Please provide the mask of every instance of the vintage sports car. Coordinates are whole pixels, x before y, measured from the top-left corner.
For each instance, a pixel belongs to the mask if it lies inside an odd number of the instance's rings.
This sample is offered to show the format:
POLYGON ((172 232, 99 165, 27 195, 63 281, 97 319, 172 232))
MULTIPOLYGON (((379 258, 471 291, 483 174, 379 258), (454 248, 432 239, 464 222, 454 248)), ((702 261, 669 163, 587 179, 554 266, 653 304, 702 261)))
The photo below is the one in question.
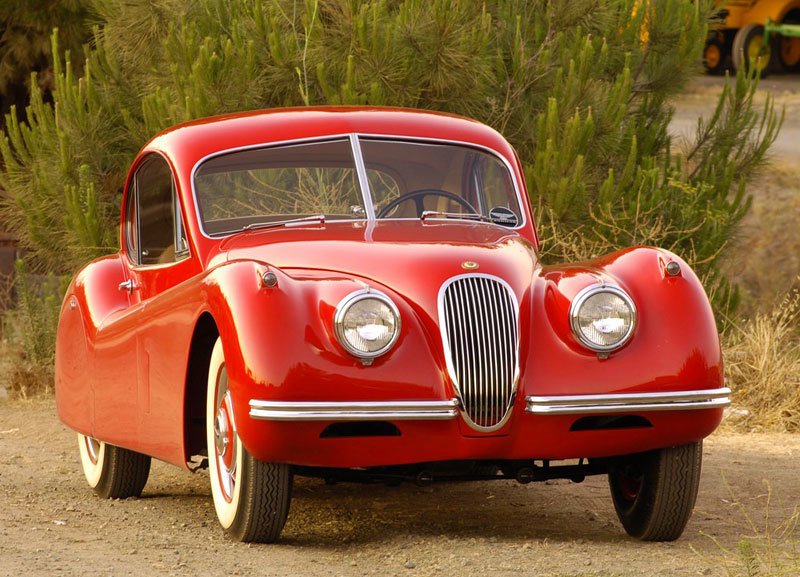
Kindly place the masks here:
POLYGON ((134 160, 123 195, 119 253, 90 262, 74 277, 63 304, 57 338, 56 389, 59 418, 78 433, 80 460, 89 485, 102 497, 122 498, 141 495, 153 457, 192 470, 207 466, 218 521, 235 540, 267 542, 278 538, 288 514, 294 475, 369 482, 517 479, 520 483, 607 474, 615 508, 627 533, 647 541, 679 538, 692 512, 700 477, 702 442, 718 425, 731 391, 724 387, 718 335, 706 295, 694 272, 675 254, 652 248, 631 248, 590 262, 542 267, 525 183, 515 150, 496 131, 466 118, 411 110, 368 108, 318 108, 261 111, 201 120, 171 128, 152 139, 134 160))

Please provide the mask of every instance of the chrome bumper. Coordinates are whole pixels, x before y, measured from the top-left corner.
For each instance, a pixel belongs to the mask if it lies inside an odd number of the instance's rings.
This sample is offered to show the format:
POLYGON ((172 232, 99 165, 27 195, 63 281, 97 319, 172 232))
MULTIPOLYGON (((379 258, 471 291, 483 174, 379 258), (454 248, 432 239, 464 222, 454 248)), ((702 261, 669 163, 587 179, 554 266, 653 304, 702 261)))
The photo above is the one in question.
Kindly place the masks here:
POLYGON ((249 401, 250 410, 249 415, 255 419, 279 421, 361 421, 384 420, 444 420, 456 418, 458 403, 456 399, 437 401, 398 401, 378 402, 374 401, 356 402, 302 402, 254 400, 249 401))
POLYGON ((719 388, 705 390, 651 393, 613 394, 561 396, 526 396, 526 412, 536 414, 560 415, 569 414, 597 414, 630 413, 653 411, 693 410, 715 408, 720 408, 730 405, 730 388, 719 388))

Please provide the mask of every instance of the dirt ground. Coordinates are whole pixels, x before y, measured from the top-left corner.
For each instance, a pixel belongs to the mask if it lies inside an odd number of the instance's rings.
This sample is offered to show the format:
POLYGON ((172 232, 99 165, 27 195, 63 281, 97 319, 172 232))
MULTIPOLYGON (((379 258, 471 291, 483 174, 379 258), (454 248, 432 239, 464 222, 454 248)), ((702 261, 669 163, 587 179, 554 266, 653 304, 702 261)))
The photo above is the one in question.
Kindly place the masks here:
MULTIPOLYGON (((735 575, 737 543, 749 539, 757 552, 773 554, 795 577, 800 563, 797 550, 786 550, 785 526, 798 507, 800 435, 756 435, 718 434, 707 440, 700 496, 693 517, 680 541, 664 544, 640 543, 627 537, 617 523, 604 477, 594 477, 579 485, 564 481, 525 485, 510 481, 394 487, 341 484, 329 486, 318 480, 298 479, 289 519, 280 544, 252 546, 231 542, 216 523, 206 473, 191 474, 156 461, 141 499, 109 501, 96 498, 81 475, 76 436, 57 421, 53 400, 29 402, 0 401, 0 575, 115 575, 222 575, 421 576, 425 575, 652 576, 735 575)), ((788 538, 797 546, 796 526, 788 538)))

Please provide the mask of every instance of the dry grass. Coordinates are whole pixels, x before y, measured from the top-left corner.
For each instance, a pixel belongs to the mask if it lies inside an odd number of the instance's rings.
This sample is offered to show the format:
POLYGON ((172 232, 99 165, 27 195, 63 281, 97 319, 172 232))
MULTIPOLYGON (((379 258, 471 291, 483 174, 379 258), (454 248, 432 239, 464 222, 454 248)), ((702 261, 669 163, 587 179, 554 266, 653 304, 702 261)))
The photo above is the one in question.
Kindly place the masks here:
POLYGON ((738 411, 740 418, 729 420, 729 426, 747 430, 764 430, 800 432, 800 283, 800 235, 797 230, 800 219, 800 165, 783 157, 772 162, 761 176, 749 185, 748 190, 753 196, 752 210, 745 220, 737 239, 727 256, 725 272, 740 288, 743 296, 738 319, 731 322, 723 341, 727 377, 733 392, 734 409, 745 409, 749 414, 738 411))
POLYGON ((733 392, 734 408, 747 410, 750 414, 734 421, 730 425, 749 430, 774 430, 790 432, 800 432, 800 293, 795 291, 778 303, 769 313, 758 313, 751 319, 734 323, 723 337, 723 348, 725 356, 727 378, 733 392))
MULTIPOLYGON (((720 553, 714 560, 704 556, 707 562, 723 567, 726 577, 797 577, 800 573, 800 505, 794 505, 786 519, 773 520, 773 504, 776 498, 769 483, 764 481, 766 488, 766 504, 762 519, 756 520, 748 511, 744 504, 731 492, 730 503, 735 506, 743 523, 741 538, 734 551, 723 546, 717 538, 709 536, 719 548, 720 553)), ((797 495, 791 495, 789 499, 795 500, 797 495)))

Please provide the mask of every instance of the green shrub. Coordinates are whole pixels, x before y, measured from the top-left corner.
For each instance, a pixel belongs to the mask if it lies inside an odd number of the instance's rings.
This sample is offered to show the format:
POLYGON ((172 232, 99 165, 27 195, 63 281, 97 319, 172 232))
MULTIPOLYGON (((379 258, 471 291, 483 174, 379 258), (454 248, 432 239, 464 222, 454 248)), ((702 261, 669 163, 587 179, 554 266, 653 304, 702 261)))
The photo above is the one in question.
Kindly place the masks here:
MULTIPOLYGON (((697 70, 712 0, 578 0, 572 1, 502 0, 486 3, 452 0, 271 0, 155 0, 147 3, 105 0, 94 7, 102 23, 84 52, 85 70, 77 75, 73 57, 58 56, 53 63, 55 108, 35 89, 23 123, 12 112, 0 150, 4 165, 0 170, 2 218, 29 251, 28 264, 18 275, 19 309, 7 317, 5 333, 16 352, 12 388, 23 397, 51 386, 54 338, 62 287, 57 279, 33 276, 30 271, 71 275, 86 259, 117 250, 119 203, 127 167, 142 144, 156 132, 178 122, 220 113, 266 107, 329 104, 398 105, 460 113, 484 121, 506 135, 521 155, 547 262, 580 260, 633 244, 661 245, 686 257, 701 275, 723 320, 738 299, 718 271, 729 242, 750 203, 744 187, 761 165, 781 123, 769 99, 761 109, 752 103, 757 81, 742 75, 731 81, 720 97, 715 115, 699 124, 692 144, 676 150, 667 131, 672 112, 670 100, 697 70)), ((784 347, 772 337, 777 332, 796 343, 784 316, 763 315, 728 331, 725 349, 736 402, 759 415, 758 427, 797 428, 796 397, 775 395, 775 387, 797 378, 796 347, 784 347)), ((59 35, 53 35, 52 53, 60 56, 59 35)), ((63 44, 74 43, 72 30, 63 44)))
MULTIPOLYGON (((90 38, 91 29, 89 24, 95 17, 89 6, 90 0, 4 0, 0 4, 0 20, 3 24, 0 46, 0 114, 6 115, 12 105, 21 105, 27 101, 32 88, 41 90, 48 95, 53 87, 52 69, 51 36, 53 27, 58 26, 62 43, 65 47, 78 49, 74 63, 80 65, 80 46, 90 38)), ((0 118, 0 127, 4 119, 0 118)))
POLYGON ((116 249, 120 194, 127 167, 141 145, 157 131, 186 120, 226 112, 267 107, 327 104, 398 105, 460 113, 486 122, 507 136, 520 154, 544 239, 543 256, 550 262, 571 258, 584 258, 631 244, 655 244, 674 249, 693 263, 723 310, 736 300, 717 272, 721 256, 749 204, 743 187, 760 165, 781 124, 769 100, 763 110, 752 107, 755 80, 741 75, 723 92, 715 117, 699 124, 693 146, 675 151, 667 129, 673 112, 669 100, 697 70, 714 0, 577 0, 573 1, 501 0, 485 3, 468 0, 194 0, 160 0, 144 3, 108 0, 96 6, 103 22, 86 51, 85 73, 78 78, 68 59, 55 61, 55 109, 34 95, 24 125, 9 117, 7 138, 0 147, 5 164, 0 181, 7 191, 3 214, 30 253, 34 267, 60 274, 72 272, 88 258, 116 249))

